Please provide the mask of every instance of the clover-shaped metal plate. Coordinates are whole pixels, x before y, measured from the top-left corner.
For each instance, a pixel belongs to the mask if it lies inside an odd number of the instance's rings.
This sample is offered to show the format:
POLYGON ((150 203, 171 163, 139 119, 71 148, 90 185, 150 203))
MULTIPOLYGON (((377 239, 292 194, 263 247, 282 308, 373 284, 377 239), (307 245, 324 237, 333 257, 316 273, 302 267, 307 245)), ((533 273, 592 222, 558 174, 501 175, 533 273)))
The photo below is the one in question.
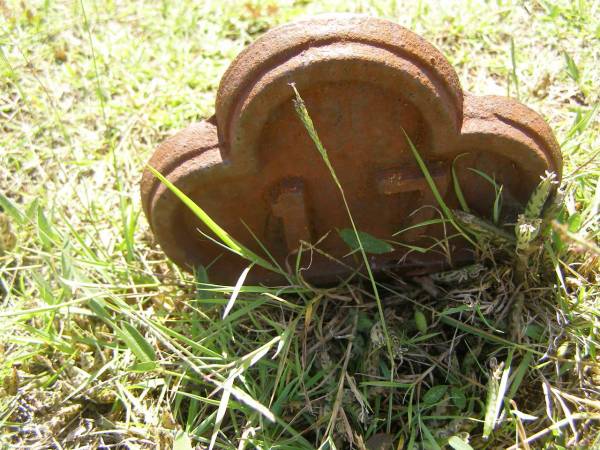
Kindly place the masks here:
MULTIPOLYGON (((302 95, 346 195, 357 228, 376 237, 396 242, 394 252, 369 256, 373 269, 435 270, 470 257, 464 240, 443 240, 453 231, 439 225, 409 227, 440 217, 439 207, 409 147, 408 136, 426 163, 438 189, 450 207, 458 206, 451 168, 472 211, 489 217, 496 193, 493 185, 478 173, 485 173, 503 187, 503 221, 513 221, 546 169, 560 173, 562 163, 559 147, 549 127, 539 115, 518 102, 503 97, 478 97, 464 94, 455 71, 441 53, 419 36, 390 21, 363 16, 327 15, 282 26, 270 31, 245 49, 233 62, 220 82, 214 117, 194 124, 159 145, 149 163, 204 209, 228 233, 257 253, 265 254, 258 240, 284 268, 294 269, 299 242, 318 243, 318 251, 305 251, 300 261, 305 279, 326 284, 352 272, 360 263, 336 231, 350 226, 341 196, 322 159, 294 110, 292 82, 302 95), (426 254, 408 250, 410 246, 434 247, 426 254), (410 229, 393 237, 398 230, 410 229)), ((151 227, 164 252, 181 267, 190 270, 199 265, 208 266, 213 282, 234 283, 247 263, 204 235, 209 230, 158 180, 147 170, 142 179, 142 201, 151 227)), ((248 281, 272 284, 283 281, 281 276, 254 267, 248 281)))

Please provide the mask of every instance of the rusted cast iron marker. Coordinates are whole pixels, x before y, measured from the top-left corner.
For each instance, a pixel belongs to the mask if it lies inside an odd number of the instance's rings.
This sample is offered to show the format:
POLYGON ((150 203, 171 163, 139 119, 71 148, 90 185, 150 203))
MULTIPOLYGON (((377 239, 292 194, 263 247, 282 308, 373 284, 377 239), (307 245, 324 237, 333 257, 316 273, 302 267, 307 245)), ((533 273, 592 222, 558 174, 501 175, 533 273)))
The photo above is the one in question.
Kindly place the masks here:
MULTIPOLYGON (((294 111, 290 83, 296 83, 342 185, 358 229, 381 239, 389 239, 398 231, 439 216, 436 201, 411 152, 405 132, 424 159, 441 195, 451 208, 458 205, 450 171, 453 165, 467 203, 474 212, 488 218, 494 201, 494 187, 470 168, 486 173, 504 187, 503 221, 513 221, 546 169, 560 173, 562 162, 559 147, 548 125, 537 113, 510 99, 498 97, 477 97, 464 94, 455 71, 441 54, 422 38, 390 21, 362 16, 336 15, 315 18, 274 28, 243 51, 233 62, 221 80, 217 96, 215 116, 187 128, 162 143, 148 162, 205 210, 224 230, 255 252, 263 254, 250 229, 281 264, 297 250, 300 241, 319 242, 318 249, 342 261, 346 267, 316 253, 302 260, 310 267, 302 274, 311 281, 325 284, 349 273, 358 263, 336 231, 350 225, 338 191, 322 159, 294 111)), ((247 263, 197 232, 206 228, 147 170, 142 179, 143 207, 157 239, 167 255, 185 270, 208 264, 213 282, 234 284, 247 263)), ((450 263, 441 252, 407 253, 406 248, 397 244, 395 252, 370 256, 374 269, 437 270, 450 263)), ((443 237, 443 227, 434 225, 403 232, 394 239, 406 244, 428 246, 443 237)), ((248 282, 281 283, 281 276, 253 267, 248 282)), ((452 240, 450 250, 455 261, 470 257, 465 241, 452 240)))

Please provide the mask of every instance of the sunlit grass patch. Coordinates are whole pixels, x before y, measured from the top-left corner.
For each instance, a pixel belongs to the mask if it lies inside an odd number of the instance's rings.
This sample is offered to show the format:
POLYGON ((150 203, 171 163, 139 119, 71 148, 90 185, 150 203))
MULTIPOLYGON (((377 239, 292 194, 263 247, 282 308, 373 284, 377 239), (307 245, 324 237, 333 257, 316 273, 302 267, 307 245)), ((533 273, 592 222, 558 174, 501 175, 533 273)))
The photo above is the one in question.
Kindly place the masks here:
MULTIPOLYGON (((124 448, 207 448, 291 448, 361 448, 375 433, 389 433, 396 448, 528 448, 565 448, 598 446, 600 363, 598 359, 598 218, 600 206, 598 100, 598 6, 592 1, 519 3, 363 1, 289 2, 24 2, 0 1, 0 379, 0 448, 75 448, 112 446, 124 448), (233 57, 266 29, 300 16, 334 10, 366 13, 392 18, 428 38, 452 61, 467 92, 516 96, 548 118, 566 155, 561 200, 553 210, 526 216, 517 225, 518 235, 500 234, 495 223, 473 223, 473 217, 448 212, 479 246, 479 258, 473 266, 425 277, 376 281, 377 297, 369 279, 359 272, 350 283, 326 289, 311 288, 292 276, 287 287, 269 289, 258 286, 214 286, 200 270, 193 276, 181 273, 156 246, 141 213, 138 186, 141 170, 154 146, 172 132, 211 113, 218 80, 233 57)), ((350 249, 357 250, 362 235, 348 231, 350 249)))

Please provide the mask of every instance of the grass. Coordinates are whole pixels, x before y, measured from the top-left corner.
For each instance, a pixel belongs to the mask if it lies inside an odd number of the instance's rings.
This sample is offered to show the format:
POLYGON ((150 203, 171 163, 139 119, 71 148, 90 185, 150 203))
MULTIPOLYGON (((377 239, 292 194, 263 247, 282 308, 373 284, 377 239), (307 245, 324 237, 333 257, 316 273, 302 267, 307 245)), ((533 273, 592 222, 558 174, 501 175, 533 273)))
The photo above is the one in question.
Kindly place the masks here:
POLYGON ((600 204, 598 119, 600 4, 591 1, 519 2, 288 1, 206 2, 26 2, 0 1, 0 256, 0 448, 204 448, 213 443, 215 448, 365 448, 364 443, 378 432, 391 433, 395 448, 597 448, 600 410, 598 209, 600 204), (209 286, 203 272, 187 276, 166 260, 150 234, 140 207, 138 184, 141 171, 156 144, 191 121, 211 115, 219 77, 238 52, 267 29, 300 16, 332 10, 362 12, 392 18, 426 37, 450 59, 467 92, 515 96, 541 113, 553 127, 564 153, 563 200, 538 223, 539 214, 522 218, 513 241, 497 236, 491 224, 478 224, 472 216, 454 216, 481 248, 477 265, 456 271, 377 285, 378 301, 368 281, 357 279, 334 288, 319 289, 296 285, 274 290, 253 286, 209 286))

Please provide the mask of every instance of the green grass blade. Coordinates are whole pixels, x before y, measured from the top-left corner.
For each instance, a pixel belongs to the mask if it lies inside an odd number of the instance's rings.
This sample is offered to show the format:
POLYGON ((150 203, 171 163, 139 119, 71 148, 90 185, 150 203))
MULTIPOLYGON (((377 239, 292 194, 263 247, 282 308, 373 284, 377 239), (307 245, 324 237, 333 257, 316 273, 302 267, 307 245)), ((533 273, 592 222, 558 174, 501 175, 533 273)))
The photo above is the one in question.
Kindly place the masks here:
POLYGON ((477 245, 462 229, 456 222, 451 209, 447 206, 434 181, 426 164, 420 155, 418 151, 412 142, 412 141, 404 129, 403 132, 409 145, 410 150, 425 178, 430 189, 448 221, 453 225, 455 229, 459 231, 464 238, 473 245, 477 245))
POLYGON ((232 308, 234 304, 243 285, 247 275, 253 266, 251 265, 244 269, 237 282, 232 293, 228 302, 224 310, 222 318, 225 319, 232 308))
POLYGON ((330 174, 340 193, 359 249, 375 296, 380 319, 386 339, 386 345, 391 365, 394 360, 392 347, 383 312, 383 308, 380 296, 362 240, 351 213, 343 188, 329 159, 328 154, 321 141, 303 100, 293 83, 292 88, 295 94, 294 104, 297 115, 300 119, 329 171, 330 174))
POLYGON ((454 191, 460 204, 462 209, 466 212, 470 212, 470 210, 462 191, 460 184, 460 180, 458 178, 455 168, 455 164, 458 159, 462 156, 467 155, 465 154, 458 155, 453 161, 451 169, 454 191))
POLYGON ((134 326, 125 321, 121 323, 122 335, 125 339, 127 345, 141 363, 152 363, 156 362, 156 355, 154 351, 154 347, 148 342, 134 326))
POLYGON ((10 216, 16 223, 20 225, 24 225, 27 221, 27 216, 7 197, 0 191, 0 209, 4 210, 4 212, 10 216))
POLYGON ((216 414, 214 427, 209 446, 209 450, 211 450, 214 448, 221 424, 227 410, 228 404, 232 389, 235 376, 231 375, 221 386, 223 392, 220 403, 216 414))
MULTIPOLYGON (((355 223, 347 200, 342 186, 330 161, 326 150, 319 137, 313 122, 309 114, 304 102, 293 83, 292 88, 295 94, 294 106, 299 117, 318 151, 339 191, 360 251, 364 265, 376 301, 378 313, 384 334, 390 367, 390 376, 393 380, 393 375, 395 371, 394 353, 390 336, 386 323, 382 303, 377 284, 373 275, 370 263, 358 230, 355 223)), ((391 430, 391 414, 393 397, 391 394, 388 399, 388 409, 389 413, 386 427, 388 432, 391 430)))
POLYGON ((448 441, 448 445, 454 450, 473 450, 473 447, 461 438, 457 436, 451 436, 448 441))

